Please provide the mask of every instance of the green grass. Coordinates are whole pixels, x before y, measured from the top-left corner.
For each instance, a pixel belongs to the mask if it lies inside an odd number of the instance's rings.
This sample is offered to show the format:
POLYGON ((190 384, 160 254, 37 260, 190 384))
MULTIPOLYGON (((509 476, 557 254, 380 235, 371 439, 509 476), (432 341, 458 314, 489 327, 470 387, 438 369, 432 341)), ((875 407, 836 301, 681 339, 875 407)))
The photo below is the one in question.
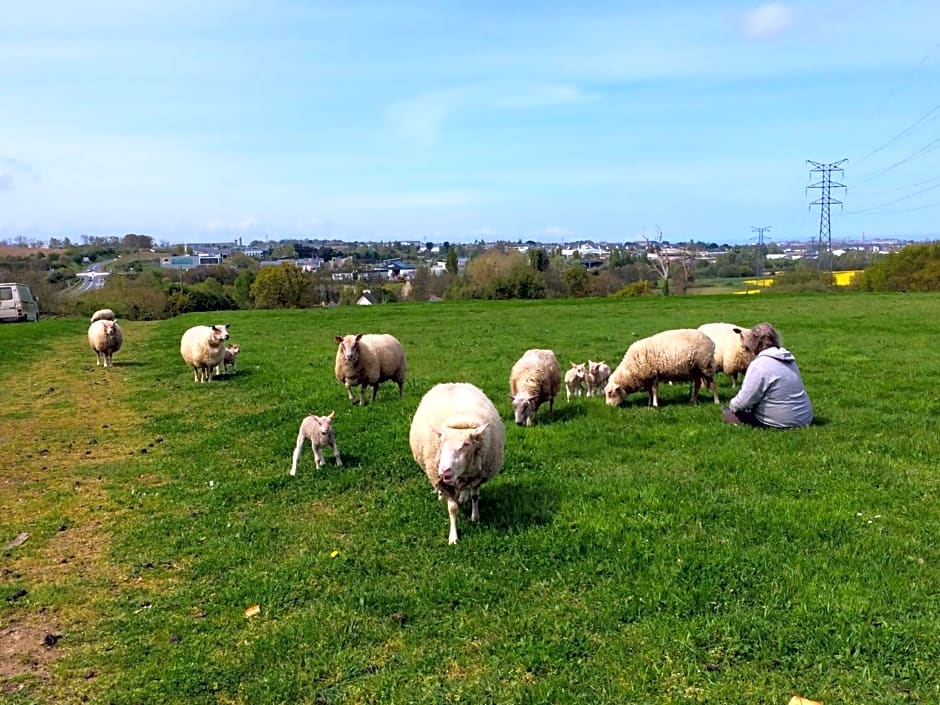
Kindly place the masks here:
MULTIPOLYGON (((934 703, 940 701, 940 557, 937 471, 940 357, 935 352, 940 299, 927 295, 770 295, 582 301, 454 303, 193 315, 161 322, 124 324, 126 342, 112 370, 95 369, 82 321, 42 321, 36 325, 0 327, 0 384, 18 391, 0 413, 5 428, 35 415, 35 436, 19 441, 0 429, 0 461, 17 481, 0 487, 0 541, 30 530, 31 541, 0 556, 0 597, 26 588, 26 598, 0 601, 0 626, 28 623, 61 627, 60 657, 40 673, 9 675, 0 687, 17 702, 202 703, 786 703, 795 692, 829 703, 934 703), (715 404, 688 405, 685 384, 661 388, 661 409, 649 410, 641 393, 614 410, 598 399, 558 400, 553 421, 543 409, 532 429, 513 426, 508 397, 508 369, 527 347, 552 347, 562 362, 605 359, 614 367, 631 341, 660 330, 721 320, 747 324, 771 320, 799 361, 819 422, 806 430, 772 432, 724 425, 715 404), (447 514, 409 453, 407 428, 423 392, 441 381, 469 381, 481 387, 500 409, 508 429, 504 471, 482 488, 478 526, 460 516, 458 545, 447 546, 447 514), (406 347, 410 373, 402 401, 388 383, 371 406, 353 407, 332 375, 336 333, 392 332, 406 347), (196 386, 178 354, 179 335, 191 324, 225 321, 242 348, 237 375, 196 386), (345 466, 316 469, 306 448, 296 478, 287 475, 300 418, 331 410, 345 466), (54 567, 59 542, 85 526, 101 554, 54 567), (107 408, 52 425, 46 416, 108 393, 107 408), (246 620, 244 609, 256 603, 261 615, 246 620)), ((728 379, 719 379, 723 401, 733 394, 728 379)))

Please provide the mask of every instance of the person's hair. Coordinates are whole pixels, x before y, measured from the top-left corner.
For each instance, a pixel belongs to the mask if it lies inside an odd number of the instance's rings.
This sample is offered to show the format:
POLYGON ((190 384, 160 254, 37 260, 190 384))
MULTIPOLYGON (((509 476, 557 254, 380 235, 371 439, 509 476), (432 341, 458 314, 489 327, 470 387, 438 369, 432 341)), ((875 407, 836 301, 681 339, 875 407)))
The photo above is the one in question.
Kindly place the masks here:
POLYGON ((756 354, 770 347, 781 347, 781 340, 779 334, 770 323, 764 322, 756 325, 751 329, 751 339, 750 343, 753 351, 756 354))

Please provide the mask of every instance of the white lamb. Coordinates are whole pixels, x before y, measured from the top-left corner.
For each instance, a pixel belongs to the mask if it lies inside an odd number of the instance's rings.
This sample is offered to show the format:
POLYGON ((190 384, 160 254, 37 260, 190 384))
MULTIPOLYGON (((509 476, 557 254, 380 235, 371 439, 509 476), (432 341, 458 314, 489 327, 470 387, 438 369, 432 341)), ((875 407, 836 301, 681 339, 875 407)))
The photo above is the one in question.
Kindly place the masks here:
POLYGON ((450 525, 448 544, 455 544, 458 539, 456 524, 459 504, 471 498, 471 522, 479 521, 479 487, 498 473, 504 462, 505 432, 499 413, 491 401, 479 388, 467 383, 447 383, 434 386, 424 395, 413 417, 409 435, 410 447, 414 458, 421 467, 440 498, 446 499, 450 525))
POLYGON ((90 324, 87 335, 90 346, 96 353, 96 366, 102 365, 107 368, 113 366, 112 358, 113 354, 119 351, 123 343, 123 332, 116 321, 108 319, 100 319, 90 324))
POLYGON ((326 416, 311 415, 304 418, 300 426, 292 459, 292 467, 290 471, 291 476, 296 475, 297 466, 302 450, 305 441, 309 440, 315 460, 316 469, 323 467, 326 463, 321 449, 331 446, 337 467, 343 465, 338 449, 332 424, 335 411, 326 416))
POLYGON ((564 377, 564 382, 566 390, 566 401, 570 401, 572 395, 581 397, 589 383, 587 377, 587 372, 584 364, 579 364, 572 361, 571 368, 566 371, 564 377))
POLYGON ((94 323, 95 321, 102 320, 116 320, 115 314, 113 310, 109 308, 101 309, 94 312, 91 317, 90 322, 94 323))
POLYGON ((588 359, 588 396, 595 396, 604 389, 611 374, 611 369, 605 361, 600 361, 596 362, 588 359))
POLYGON ((696 402, 700 388, 705 385, 712 390, 715 403, 719 402, 714 380, 714 344, 708 336, 696 329, 678 329, 665 331, 637 341, 630 345, 622 361, 613 372, 605 388, 605 401, 610 406, 618 406, 629 394, 642 390, 648 391, 650 405, 658 408, 658 385, 660 381, 693 381, 692 402, 696 402))
POLYGON ((732 388, 736 387, 738 375, 745 373, 754 355, 745 349, 739 332, 748 328, 726 323, 706 323, 697 328, 711 338, 715 344, 715 358, 716 374, 719 370, 732 379, 732 388))
POLYGON ((191 327, 182 335, 180 350, 182 356, 187 365, 193 368, 195 382, 210 382, 215 369, 223 363, 226 346, 226 342, 229 337, 228 324, 218 324, 209 326, 203 325, 191 327))
POLYGON ((509 384, 516 425, 532 426, 539 405, 547 401, 552 415, 554 399, 561 387, 561 372, 560 365, 553 351, 545 349, 530 349, 514 364, 511 370, 509 384))
POLYGON ((365 387, 372 387, 371 401, 375 400, 380 383, 389 380, 395 381, 399 388, 399 397, 402 397, 407 370, 407 363, 405 353, 401 344, 394 336, 386 334, 359 334, 334 337, 339 344, 335 360, 335 378, 346 387, 349 400, 356 404, 352 390, 353 386, 360 386, 359 403, 365 405, 365 387))
POLYGON ((231 366, 231 373, 234 374, 237 369, 237 357, 240 351, 240 345, 236 343, 230 345, 226 344, 222 364, 215 368, 215 375, 228 374, 228 367, 231 366))

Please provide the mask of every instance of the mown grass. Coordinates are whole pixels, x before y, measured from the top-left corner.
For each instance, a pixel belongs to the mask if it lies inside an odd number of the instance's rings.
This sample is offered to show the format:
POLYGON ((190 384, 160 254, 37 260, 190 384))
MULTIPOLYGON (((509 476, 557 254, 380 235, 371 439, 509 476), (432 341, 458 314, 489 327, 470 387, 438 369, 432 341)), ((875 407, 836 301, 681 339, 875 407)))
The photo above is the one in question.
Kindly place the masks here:
MULTIPOLYGON (((95 369, 82 320, 0 328, 1 384, 12 392, 0 411, 0 461, 7 470, 0 494, 0 541, 29 530, 31 541, 0 556, 0 627, 32 625, 62 633, 52 659, 7 675, 0 687, 13 702, 322 703, 575 703, 786 702, 794 692, 828 702, 930 703, 940 701, 940 620, 938 616, 938 398, 932 382, 940 372, 934 325, 940 299, 930 296, 769 296, 491 303, 451 303, 216 315, 243 347, 237 375, 196 386, 177 353, 182 330, 214 319, 204 315, 125 325, 126 345, 112 370, 95 369), (563 363, 603 358, 615 366, 629 342, 659 330, 718 320, 775 322, 799 361, 819 419, 809 429, 779 433, 725 426, 714 404, 688 405, 686 384, 663 388, 660 410, 647 409, 642 394, 615 410, 596 399, 559 400, 552 420, 543 409, 534 428, 514 427, 507 397, 509 367, 527 347, 551 347, 563 363), (505 470, 482 489, 480 525, 460 517, 460 543, 447 546, 447 514, 409 454, 407 432, 421 395, 437 381, 475 382, 496 402, 508 426, 505 470), (406 346, 411 372, 401 401, 389 384, 367 408, 352 407, 332 375, 334 335, 360 331, 393 332, 406 346), (297 427, 303 415, 333 411, 344 467, 315 470, 307 449, 296 477, 287 476, 297 427), (256 603, 262 612, 249 620, 243 610, 256 603)), ((722 378, 722 399, 734 393, 722 378)))

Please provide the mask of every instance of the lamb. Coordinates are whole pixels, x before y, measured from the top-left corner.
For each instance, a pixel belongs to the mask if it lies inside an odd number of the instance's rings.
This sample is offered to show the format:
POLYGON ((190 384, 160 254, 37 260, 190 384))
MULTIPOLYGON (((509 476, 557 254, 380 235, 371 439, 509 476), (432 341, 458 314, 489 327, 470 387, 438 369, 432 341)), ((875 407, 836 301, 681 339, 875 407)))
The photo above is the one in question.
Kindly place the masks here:
POLYGON ((116 320, 115 314, 113 310, 109 308, 101 309, 94 312, 91 317, 90 322, 94 323, 95 321, 102 320, 116 320))
POLYGON ((532 426, 539 405, 547 401, 552 415, 554 399, 561 387, 561 376, 560 365, 553 351, 544 349, 530 349, 513 365, 510 375, 510 392, 516 425, 532 426))
POLYGON ((585 365, 571 362, 571 368, 567 370, 564 376, 564 382, 566 390, 566 401, 570 401, 572 394, 576 396, 581 396, 588 384, 587 373, 585 365))
POLYGON ((326 464, 322 451, 327 446, 331 446, 337 467, 343 465, 338 449, 332 424, 335 411, 326 416, 320 416, 312 415, 305 417, 301 423, 292 459, 292 467, 290 471, 291 476, 296 475, 298 461, 305 441, 309 440, 315 460, 315 465, 318 470, 326 464))
POLYGON ((637 341, 630 345, 622 361, 613 372, 605 388, 605 399, 608 406, 617 406, 631 393, 643 390, 648 392, 650 406, 658 408, 658 385, 661 380, 680 381, 691 380, 693 385, 691 402, 696 402, 701 385, 707 385, 712 391, 715 403, 720 403, 714 381, 715 368, 714 355, 715 344, 706 334, 694 329, 677 329, 664 331, 637 341))
POLYGON ((232 374, 236 373, 237 365, 237 357, 240 351, 240 345, 236 343, 237 344, 226 345, 222 364, 215 368, 215 375, 227 374, 229 365, 232 367, 232 374))
POLYGON ((600 361, 596 362, 588 359, 588 396, 595 396, 604 388, 611 374, 611 369, 605 361, 600 361))
POLYGON ((710 337, 715 344, 715 362, 716 372, 720 371, 732 379, 732 388, 736 387, 738 375, 744 373, 755 356, 745 349, 739 332, 748 328, 726 323, 706 323, 697 328, 710 337))
POLYGON ((209 326, 203 325, 191 327, 182 335, 180 350, 182 356, 187 365, 193 368, 195 382, 207 382, 211 381, 214 369, 223 364, 226 346, 226 342, 229 337, 228 324, 219 324, 209 326))
POLYGON ((455 544, 458 539, 456 524, 458 505, 471 498, 471 521, 479 522, 479 487, 499 472, 503 464, 505 445, 505 433, 502 421, 496 408, 487 396, 477 387, 468 383, 444 383, 432 387, 423 397, 414 415, 410 429, 409 440, 413 457, 422 468, 440 498, 446 499, 450 525, 448 544, 455 544))
POLYGON ((105 368, 113 366, 112 358, 113 354, 119 351, 123 343, 123 332, 116 321, 108 319, 100 319, 91 323, 88 330, 88 339, 90 346, 96 353, 96 366, 103 364, 105 368))
POLYGON ((349 399, 353 404, 357 403, 353 396, 352 387, 360 385, 359 404, 365 405, 365 391, 368 386, 372 387, 371 401, 375 400, 380 383, 389 380, 395 381, 399 388, 399 398, 402 398, 407 369, 407 363, 405 353, 401 344, 394 336, 386 334, 360 334, 334 337, 339 344, 335 360, 335 376, 340 383, 345 385, 349 399))

